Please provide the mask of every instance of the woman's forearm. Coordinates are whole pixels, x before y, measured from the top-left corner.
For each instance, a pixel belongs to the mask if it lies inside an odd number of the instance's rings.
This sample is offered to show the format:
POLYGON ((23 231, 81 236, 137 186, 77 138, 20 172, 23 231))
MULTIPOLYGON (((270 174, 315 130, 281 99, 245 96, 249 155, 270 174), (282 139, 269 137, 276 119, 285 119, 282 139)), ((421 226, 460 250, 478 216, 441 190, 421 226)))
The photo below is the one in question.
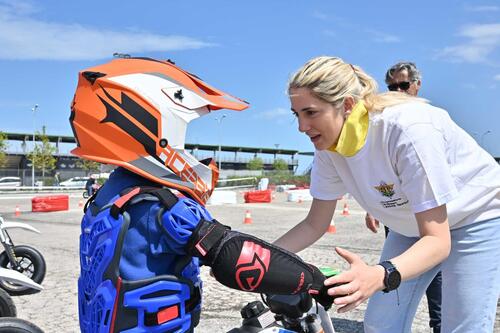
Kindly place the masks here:
POLYGON ((306 218, 285 234, 276 241, 275 240, 275 245, 279 246, 287 250, 295 253, 300 251, 311 245, 325 233, 333 217, 336 205, 336 200, 325 200, 313 199, 310 210, 306 218))
POLYGON ((441 262, 446 259, 450 251, 450 242, 443 241, 443 239, 435 236, 424 236, 402 254, 390 260, 397 268, 400 273, 403 280, 411 279, 427 271, 441 262))
POLYGON ((315 229, 306 219, 301 222, 291 229, 277 240, 274 243, 274 244, 287 250, 296 253, 306 248, 312 244, 318 239, 319 239, 324 232, 315 229))

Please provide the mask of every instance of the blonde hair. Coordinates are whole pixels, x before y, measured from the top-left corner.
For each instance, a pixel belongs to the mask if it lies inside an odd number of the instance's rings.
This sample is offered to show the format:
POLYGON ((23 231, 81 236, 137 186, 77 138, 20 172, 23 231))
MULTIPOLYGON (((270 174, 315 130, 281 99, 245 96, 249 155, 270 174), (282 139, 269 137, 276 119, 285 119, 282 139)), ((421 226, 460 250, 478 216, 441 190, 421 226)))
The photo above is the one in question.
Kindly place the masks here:
POLYGON ((322 56, 311 59, 294 74, 292 76, 288 84, 288 93, 290 94, 290 89, 305 88, 309 89, 314 96, 335 106, 343 102, 345 98, 349 96, 353 97, 356 102, 362 100, 366 108, 370 111, 381 111, 387 107, 413 101, 427 102, 425 99, 414 97, 404 93, 397 92, 377 93, 378 87, 376 81, 362 70, 361 67, 344 62, 341 58, 335 57, 322 56))

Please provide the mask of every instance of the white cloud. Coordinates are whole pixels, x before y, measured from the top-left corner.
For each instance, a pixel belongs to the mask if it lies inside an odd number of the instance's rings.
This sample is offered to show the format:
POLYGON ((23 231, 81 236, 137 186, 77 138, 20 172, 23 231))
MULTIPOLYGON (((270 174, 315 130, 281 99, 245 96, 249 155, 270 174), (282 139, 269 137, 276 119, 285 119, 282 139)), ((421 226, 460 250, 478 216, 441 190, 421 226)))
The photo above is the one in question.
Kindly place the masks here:
POLYGON ((462 27, 458 35, 468 39, 466 42, 453 46, 446 47, 437 53, 437 58, 439 58, 455 62, 466 62, 475 63, 488 62, 488 56, 500 46, 500 23, 496 23, 494 24, 479 24, 469 25, 462 27))
POLYGON ((33 2, 25 0, 24 1, 18 0, 0 0, 0 10, 6 11, 13 15, 29 15, 34 13, 39 12, 39 9, 33 2))
POLYGON ((494 24, 483 24, 469 25, 462 28, 460 34, 462 36, 469 37, 475 39, 479 42, 500 42, 500 23, 496 23, 494 24))
POLYGON ((171 35, 162 35, 138 31, 117 31, 93 28, 77 24, 63 24, 52 22, 47 22, 35 19, 29 16, 37 10, 27 2, 13 2, 0 0, 0 59, 22 60, 31 59, 56 60, 91 60, 109 57, 115 52, 129 53, 134 54, 152 51, 166 51, 203 48, 215 45, 191 37, 171 35))
POLYGON ((500 74, 498 74, 494 76, 494 80, 499 81, 500 81, 500 74))
POLYGON ((265 121, 275 121, 279 123, 291 122, 295 119, 294 118, 291 111, 288 109, 277 107, 279 108, 272 109, 267 111, 256 113, 255 113, 254 117, 258 119, 261 119, 265 121))
POLYGON ((466 9, 467 11, 478 12, 495 12, 500 10, 500 7, 491 5, 481 5, 479 6, 467 6, 466 9))
POLYGON ((373 40, 374 42, 383 43, 398 43, 402 41, 399 37, 382 32, 374 30, 368 30, 365 32, 372 34, 373 36, 373 40))

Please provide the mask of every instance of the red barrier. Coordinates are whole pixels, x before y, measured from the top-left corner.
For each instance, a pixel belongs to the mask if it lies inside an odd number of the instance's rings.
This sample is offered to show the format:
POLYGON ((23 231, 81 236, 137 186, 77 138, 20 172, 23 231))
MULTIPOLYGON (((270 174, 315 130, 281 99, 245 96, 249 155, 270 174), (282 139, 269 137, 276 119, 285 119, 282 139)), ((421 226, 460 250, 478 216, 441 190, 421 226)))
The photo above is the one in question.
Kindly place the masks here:
POLYGON ((244 193, 244 197, 245 203, 267 203, 271 202, 272 198, 272 191, 270 190, 263 190, 261 191, 256 191, 246 192, 244 193))
POLYGON ((57 211, 68 210, 69 206, 69 195, 56 195, 54 196, 41 196, 32 198, 32 212, 44 212, 57 211))

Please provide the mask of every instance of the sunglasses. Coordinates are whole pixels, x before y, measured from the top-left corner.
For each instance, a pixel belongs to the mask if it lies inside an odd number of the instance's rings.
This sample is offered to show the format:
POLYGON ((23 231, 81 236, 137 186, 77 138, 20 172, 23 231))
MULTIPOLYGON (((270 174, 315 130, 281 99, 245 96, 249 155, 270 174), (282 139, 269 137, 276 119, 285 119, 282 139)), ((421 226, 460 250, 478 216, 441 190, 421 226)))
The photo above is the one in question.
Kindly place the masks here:
POLYGON ((411 82, 405 81, 401 82, 388 85, 388 89, 391 91, 397 91, 398 89, 398 88, 403 91, 407 91, 409 88, 411 84, 411 82))

